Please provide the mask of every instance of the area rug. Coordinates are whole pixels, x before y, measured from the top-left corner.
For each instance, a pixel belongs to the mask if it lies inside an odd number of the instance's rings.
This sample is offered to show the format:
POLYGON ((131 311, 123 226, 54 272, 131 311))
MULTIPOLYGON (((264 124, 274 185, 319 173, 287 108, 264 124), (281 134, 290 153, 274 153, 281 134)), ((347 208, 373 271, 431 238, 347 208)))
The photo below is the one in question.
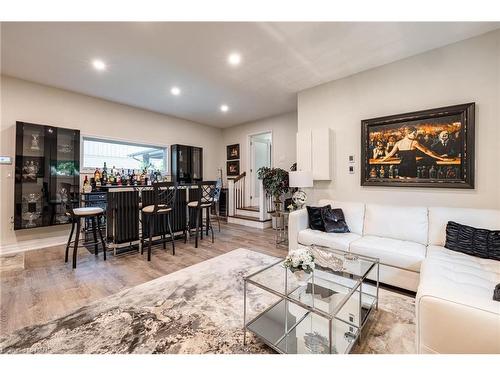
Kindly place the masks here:
MULTIPOLYGON (((43 324, 26 327, 0 339, 0 353, 191 353, 195 354, 214 353, 274 353, 271 349, 252 334, 247 334, 247 343, 243 346, 243 277, 276 261, 274 257, 244 249, 238 249, 140 285, 95 302, 72 313, 43 324)), ((414 298, 381 289, 379 307, 366 331, 360 344, 352 350, 356 353, 415 353, 414 298)), ((260 311, 268 305, 270 296, 253 291, 248 298, 249 310, 260 311)))

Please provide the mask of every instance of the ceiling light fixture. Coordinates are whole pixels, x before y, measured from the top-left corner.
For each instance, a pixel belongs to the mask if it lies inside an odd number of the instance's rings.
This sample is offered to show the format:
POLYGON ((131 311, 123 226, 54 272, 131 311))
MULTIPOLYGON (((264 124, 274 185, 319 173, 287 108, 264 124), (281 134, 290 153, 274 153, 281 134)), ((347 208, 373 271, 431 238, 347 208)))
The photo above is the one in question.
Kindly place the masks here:
POLYGON ((179 87, 173 86, 175 87, 172 87, 170 91, 172 95, 176 96, 180 95, 181 91, 179 87))
POLYGON ((241 55, 238 53, 231 53, 228 57, 228 63, 231 65, 236 66, 240 64, 241 62, 241 55))
POLYGON ((229 108, 228 105, 224 104, 220 106, 220 111, 223 112, 228 112, 229 108))
POLYGON ((97 70, 100 71, 102 71, 106 70, 107 67, 103 60, 95 59, 92 62, 93 67, 97 70))

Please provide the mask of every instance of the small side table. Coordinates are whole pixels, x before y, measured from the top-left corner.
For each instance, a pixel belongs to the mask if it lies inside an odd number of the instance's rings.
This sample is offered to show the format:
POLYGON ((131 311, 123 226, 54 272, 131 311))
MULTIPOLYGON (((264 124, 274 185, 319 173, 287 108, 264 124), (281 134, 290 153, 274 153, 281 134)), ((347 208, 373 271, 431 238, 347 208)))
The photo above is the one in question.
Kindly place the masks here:
POLYGON ((285 211, 279 211, 275 216, 276 221, 275 236, 275 241, 276 247, 283 246, 288 247, 288 224, 289 212, 285 211))

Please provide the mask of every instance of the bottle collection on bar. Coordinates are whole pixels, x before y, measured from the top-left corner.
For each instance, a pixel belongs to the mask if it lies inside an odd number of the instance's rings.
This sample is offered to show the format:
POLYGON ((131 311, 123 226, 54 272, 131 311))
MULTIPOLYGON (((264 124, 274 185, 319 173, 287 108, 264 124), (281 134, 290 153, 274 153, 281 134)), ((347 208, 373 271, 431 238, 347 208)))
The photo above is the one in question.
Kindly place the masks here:
POLYGON ((120 172, 114 165, 108 173, 106 162, 104 164, 102 171, 97 167, 93 175, 90 180, 86 174, 83 184, 83 191, 88 192, 94 190, 99 190, 100 187, 107 186, 139 186, 150 185, 155 182, 163 181, 163 177, 160 171, 151 169, 148 171, 145 167, 142 171, 139 169, 126 169, 122 168, 120 172))

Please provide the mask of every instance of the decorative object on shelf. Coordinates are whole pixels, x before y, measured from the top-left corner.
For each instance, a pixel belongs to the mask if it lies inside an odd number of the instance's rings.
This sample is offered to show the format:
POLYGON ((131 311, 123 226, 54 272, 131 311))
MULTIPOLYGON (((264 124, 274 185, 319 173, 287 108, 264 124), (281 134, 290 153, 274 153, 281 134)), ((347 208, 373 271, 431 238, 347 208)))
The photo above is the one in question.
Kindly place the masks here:
POLYGON ((227 161, 227 168, 226 172, 227 176, 238 176, 240 173, 240 167, 239 160, 235 161, 227 161))
POLYGON ((37 226, 34 222, 36 220, 40 217, 41 213, 40 194, 36 193, 29 193, 23 197, 23 212, 22 216, 23 220, 28 221, 24 226, 26 228, 31 228, 37 226))
POLYGON ((38 133, 32 133, 31 136, 31 144, 30 149, 33 151, 39 151, 40 149, 40 134, 38 133))
POLYGON ((307 280, 308 274, 312 273, 315 267, 314 259, 315 259, 311 251, 307 248, 302 248, 290 251, 288 256, 285 259, 283 263, 283 267, 287 268, 293 273, 300 285, 307 285, 307 280))
POLYGON ((474 188, 474 181, 475 103, 464 104, 365 120, 361 122, 362 131, 361 150, 362 159, 361 174, 361 186, 402 186, 417 187, 474 188))
POLYGON ((67 177, 78 175, 79 173, 78 169, 76 165, 75 161, 58 161, 52 166, 51 171, 52 176, 69 176, 67 177))
POLYGON ((24 162, 22 170, 22 182, 36 182, 38 177, 44 177, 43 170, 44 157, 23 157, 24 162))
POLYGON ((307 195, 305 191, 300 188, 306 188, 313 187, 313 176, 311 171, 289 171, 289 187, 295 187, 299 189, 294 192, 292 199, 295 205, 298 209, 302 209, 307 200, 307 195))
POLYGON ((260 178, 263 182, 263 187, 266 193, 274 198, 274 203, 275 207, 274 212, 280 212, 281 199, 282 195, 289 191, 289 172, 283 169, 279 168, 262 167, 257 170, 259 180, 260 178))
POLYGON ((68 144, 60 144, 56 146, 58 147, 57 148, 58 152, 66 154, 68 153, 72 153, 73 152, 73 148, 72 145, 68 144))
POLYGON ((234 144, 232 145, 228 145, 227 148, 227 160, 236 160, 240 159, 240 145, 238 144, 234 144))

